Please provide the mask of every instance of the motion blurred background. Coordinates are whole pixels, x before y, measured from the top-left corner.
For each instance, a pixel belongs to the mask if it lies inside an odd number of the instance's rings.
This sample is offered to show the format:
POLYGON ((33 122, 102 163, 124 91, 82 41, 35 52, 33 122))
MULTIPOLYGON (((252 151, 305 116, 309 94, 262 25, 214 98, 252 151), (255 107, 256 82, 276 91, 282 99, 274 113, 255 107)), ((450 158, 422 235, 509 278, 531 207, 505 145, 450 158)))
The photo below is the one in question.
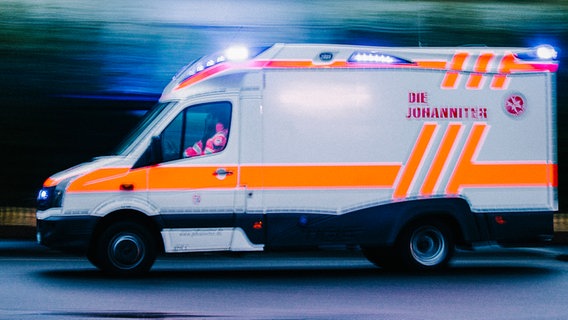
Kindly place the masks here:
POLYGON ((162 89, 180 67, 201 56, 220 50, 234 44, 253 46, 267 46, 277 42, 358 44, 388 46, 449 46, 472 45, 503 46, 534 46, 545 43, 555 46, 559 52, 561 62, 558 77, 558 107, 560 194, 561 209, 566 208, 564 183, 568 178, 564 165, 568 160, 568 129, 565 125, 568 115, 567 51, 568 29, 568 2, 559 0, 529 1, 460 1, 314 0, 219 0, 119 0, 0 0, 0 207, 34 208, 37 191, 46 178, 58 171, 100 155, 109 154, 140 118, 158 99, 162 89))

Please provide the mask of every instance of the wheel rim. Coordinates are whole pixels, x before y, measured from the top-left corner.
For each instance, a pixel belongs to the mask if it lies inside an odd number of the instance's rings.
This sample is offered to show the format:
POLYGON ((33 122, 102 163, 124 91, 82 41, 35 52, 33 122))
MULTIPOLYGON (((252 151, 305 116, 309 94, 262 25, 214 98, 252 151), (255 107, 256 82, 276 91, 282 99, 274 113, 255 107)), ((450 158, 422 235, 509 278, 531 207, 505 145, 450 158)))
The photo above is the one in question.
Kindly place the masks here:
POLYGON ((447 245, 446 240, 442 232, 437 228, 430 226, 423 226, 413 232, 411 239, 410 246, 411 254, 415 261, 425 266, 434 266, 443 262, 447 253, 447 245))
POLYGON ((135 234, 129 233, 125 234, 120 234, 114 237, 109 246, 109 257, 112 264, 120 269, 126 270, 134 268, 141 263, 145 255, 145 248, 143 240, 135 234))

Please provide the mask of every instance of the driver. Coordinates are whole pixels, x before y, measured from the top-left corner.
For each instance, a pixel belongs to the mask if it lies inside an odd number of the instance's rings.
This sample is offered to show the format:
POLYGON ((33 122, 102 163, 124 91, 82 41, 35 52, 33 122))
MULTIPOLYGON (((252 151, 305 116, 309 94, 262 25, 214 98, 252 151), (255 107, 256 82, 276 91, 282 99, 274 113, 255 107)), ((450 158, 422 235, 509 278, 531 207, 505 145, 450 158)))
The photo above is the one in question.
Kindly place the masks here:
POLYGON ((186 149, 184 153, 184 157, 192 157, 216 153, 221 151, 225 148, 227 141, 228 131, 224 123, 216 118, 214 129, 214 131, 211 135, 212 130, 206 130, 206 132, 211 132, 208 134, 206 133, 202 139, 198 141, 192 146, 186 149))

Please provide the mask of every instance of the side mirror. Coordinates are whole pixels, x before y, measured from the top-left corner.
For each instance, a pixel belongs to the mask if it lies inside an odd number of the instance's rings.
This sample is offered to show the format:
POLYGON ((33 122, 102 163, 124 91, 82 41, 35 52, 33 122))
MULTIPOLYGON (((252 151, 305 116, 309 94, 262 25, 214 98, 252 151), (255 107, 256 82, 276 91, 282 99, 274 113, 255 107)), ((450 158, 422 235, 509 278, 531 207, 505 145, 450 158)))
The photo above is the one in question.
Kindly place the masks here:
POLYGON ((151 140, 150 145, 134 165, 132 169, 148 166, 157 164, 162 162, 162 147, 161 138, 158 136, 154 136, 151 140))

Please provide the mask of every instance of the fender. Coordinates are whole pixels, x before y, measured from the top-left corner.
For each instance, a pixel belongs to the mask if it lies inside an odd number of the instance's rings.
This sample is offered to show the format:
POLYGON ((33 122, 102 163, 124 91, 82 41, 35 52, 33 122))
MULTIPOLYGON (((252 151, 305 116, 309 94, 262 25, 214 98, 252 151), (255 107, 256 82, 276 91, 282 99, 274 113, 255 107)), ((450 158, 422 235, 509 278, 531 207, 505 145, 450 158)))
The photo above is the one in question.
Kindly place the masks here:
POLYGON ((155 216, 159 215, 159 209, 148 202, 146 198, 140 195, 135 195, 133 194, 128 196, 120 195, 112 197, 93 208, 89 211, 89 215, 103 217, 113 212, 121 210, 129 210, 141 212, 147 216, 155 216))
POLYGON ((407 225, 413 221, 421 219, 436 218, 449 219, 456 224, 453 226, 458 228, 457 232, 461 235, 461 240, 467 243, 485 240, 488 236, 487 225, 485 215, 472 212, 469 204, 466 200, 460 197, 453 198, 441 198, 419 199, 386 205, 387 215, 393 220, 386 223, 392 223, 392 232, 388 239, 388 244, 394 244, 399 233, 407 225))

